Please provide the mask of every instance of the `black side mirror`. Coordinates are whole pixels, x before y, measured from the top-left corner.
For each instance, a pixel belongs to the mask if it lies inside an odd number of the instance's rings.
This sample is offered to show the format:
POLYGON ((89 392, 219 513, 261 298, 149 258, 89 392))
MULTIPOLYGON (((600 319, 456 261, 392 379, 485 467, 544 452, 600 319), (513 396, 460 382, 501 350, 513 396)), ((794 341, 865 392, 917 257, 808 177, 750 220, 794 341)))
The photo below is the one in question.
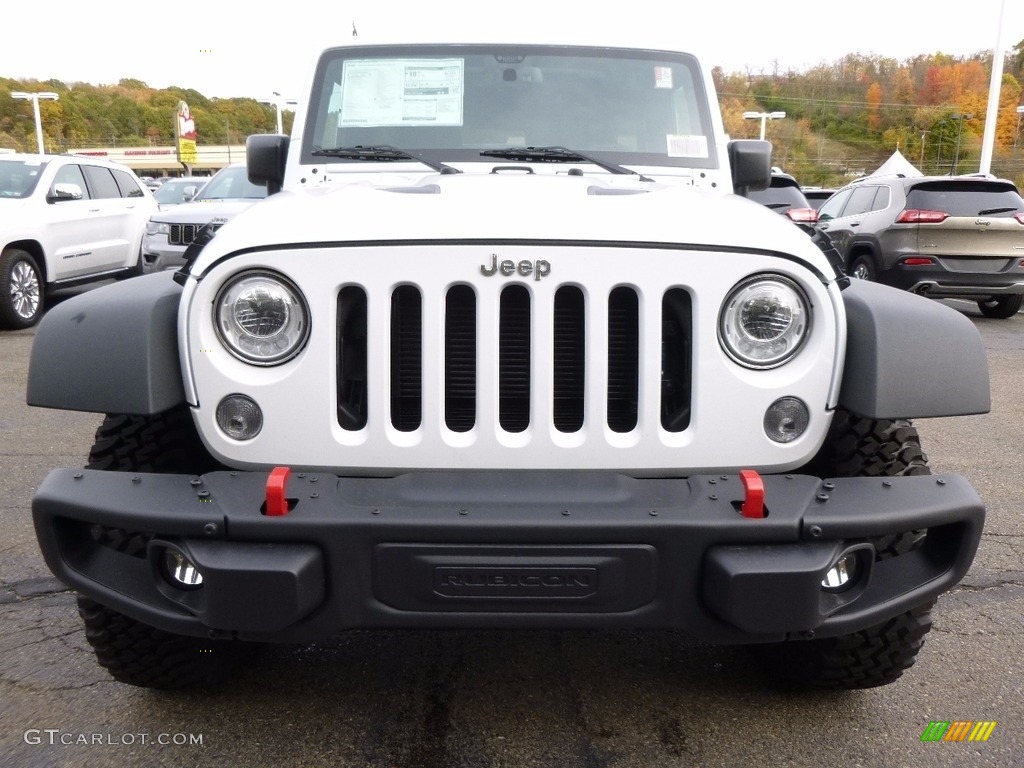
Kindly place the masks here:
POLYGON ((283 186, 289 142, 289 136, 278 134, 257 134, 248 136, 246 143, 248 180, 253 184, 266 186, 269 195, 279 192, 283 186))
POLYGON ((728 152, 732 175, 733 186, 736 194, 745 196, 748 192, 767 189, 771 181, 771 160, 772 146, 770 142, 758 140, 735 140, 728 143, 728 152))

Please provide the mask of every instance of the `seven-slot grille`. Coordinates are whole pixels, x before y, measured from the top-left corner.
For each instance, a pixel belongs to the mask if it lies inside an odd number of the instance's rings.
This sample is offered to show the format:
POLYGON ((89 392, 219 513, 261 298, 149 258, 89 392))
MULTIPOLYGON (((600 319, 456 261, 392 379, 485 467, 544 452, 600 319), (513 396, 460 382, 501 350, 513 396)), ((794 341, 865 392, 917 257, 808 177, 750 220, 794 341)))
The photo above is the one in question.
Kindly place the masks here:
POLYGON ((368 367, 367 292, 360 286, 346 286, 339 292, 337 310, 337 372, 338 424, 345 430, 357 431, 367 426, 370 398, 386 398, 392 428, 403 433, 425 428, 423 394, 424 346, 423 302, 441 302, 443 307, 443 338, 429 347, 441 350, 443 389, 440 408, 444 428, 456 433, 474 430, 484 400, 493 404, 502 431, 515 434, 540 425, 534 422, 536 412, 550 414, 550 426, 562 433, 572 433, 596 422, 592 415, 599 412, 612 432, 627 433, 638 427, 638 404, 642 396, 658 398, 662 429, 681 433, 690 424, 692 311, 689 293, 677 287, 666 290, 659 304, 641 302, 635 288, 617 286, 603 297, 588 295, 574 285, 563 285, 550 293, 532 294, 524 284, 509 283, 500 291, 498 313, 480 311, 477 293, 470 285, 454 285, 436 297, 413 285, 401 285, 390 293, 388 370, 368 367), (641 381, 640 330, 644 325, 640 314, 643 307, 660 312, 661 381, 641 381), (604 387, 588 387, 597 362, 586 355, 599 350, 604 387), (537 301, 553 302, 542 315, 553 318, 549 327, 536 327, 537 301), (534 351, 539 341, 552 353, 540 361, 534 351), (481 328, 482 317, 497 317, 496 327, 481 328), (494 370, 497 376, 481 376, 479 372, 494 370))

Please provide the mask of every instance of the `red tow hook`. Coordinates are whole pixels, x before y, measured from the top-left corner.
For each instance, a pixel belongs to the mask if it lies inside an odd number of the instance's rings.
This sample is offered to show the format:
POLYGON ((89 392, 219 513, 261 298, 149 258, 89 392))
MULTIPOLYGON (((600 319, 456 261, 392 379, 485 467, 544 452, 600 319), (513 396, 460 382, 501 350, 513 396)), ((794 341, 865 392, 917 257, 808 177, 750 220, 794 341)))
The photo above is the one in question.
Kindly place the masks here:
POLYGON ((269 474, 266 485, 266 493, 265 516, 286 516, 289 512, 289 508, 285 493, 286 484, 291 472, 289 467, 276 467, 269 474))
POLYGON ((741 506, 741 514, 748 518, 762 518, 766 516, 764 504, 764 498, 765 494, 763 481, 759 473, 754 470, 747 469, 738 472, 744 489, 744 500, 741 506))

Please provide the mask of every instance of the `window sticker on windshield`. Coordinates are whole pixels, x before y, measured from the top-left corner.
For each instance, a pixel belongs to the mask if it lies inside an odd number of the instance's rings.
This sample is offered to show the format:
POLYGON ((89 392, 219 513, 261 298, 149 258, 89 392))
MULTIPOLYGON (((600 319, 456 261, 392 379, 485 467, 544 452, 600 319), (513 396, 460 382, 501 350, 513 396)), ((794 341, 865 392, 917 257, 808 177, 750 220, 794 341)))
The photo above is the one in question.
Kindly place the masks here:
POLYGON ((464 60, 459 58, 446 59, 404 59, 390 60, 374 59, 346 61, 343 70, 338 117, 338 127, 425 126, 461 126, 463 121, 464 60))
POLYGON ((670 89, 673 87, 673 75, 672 68, 667 66, 655 66, 654 69, 655 87, 670 89))
POLYGON ((667 153, 669 157, 699 158, 704 159, 709 158, 707 137, 703 135, 671 135, 667 137, 667 153))

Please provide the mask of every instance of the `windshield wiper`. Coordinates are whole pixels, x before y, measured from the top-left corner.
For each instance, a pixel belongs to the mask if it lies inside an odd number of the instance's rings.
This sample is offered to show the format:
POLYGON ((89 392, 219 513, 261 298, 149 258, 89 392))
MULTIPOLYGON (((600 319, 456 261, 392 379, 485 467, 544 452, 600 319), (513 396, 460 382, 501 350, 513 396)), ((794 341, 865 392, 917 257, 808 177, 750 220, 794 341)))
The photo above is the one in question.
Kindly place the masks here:
POLYGON ((991 214, 1008 212, 1012 212, 1018 210, 1017 207, 1000 207, 996 208, 982 209, 977 215, 981 216, 991 214))
POLYGON ((480 151, 481 156, 513 160, 540 162, 589 162, 613 174, 629 174, 638 176, 641 181, 654 181, 638 172, 614 163, 607 163, 597 159, 588 154, 558 146, 548 146, 544 147, 510 147, 505 149, 489 150, 480 151))
POLYGON ((368 161, 388 162, 392 161, 411 160, 421 163, 442 174, 452 174, 461 173, 460 169, 427 159, 420 155, 390 145, 382 144, 377 145, 325 148, 313 149, 313 156, 323 156, 368 161))

